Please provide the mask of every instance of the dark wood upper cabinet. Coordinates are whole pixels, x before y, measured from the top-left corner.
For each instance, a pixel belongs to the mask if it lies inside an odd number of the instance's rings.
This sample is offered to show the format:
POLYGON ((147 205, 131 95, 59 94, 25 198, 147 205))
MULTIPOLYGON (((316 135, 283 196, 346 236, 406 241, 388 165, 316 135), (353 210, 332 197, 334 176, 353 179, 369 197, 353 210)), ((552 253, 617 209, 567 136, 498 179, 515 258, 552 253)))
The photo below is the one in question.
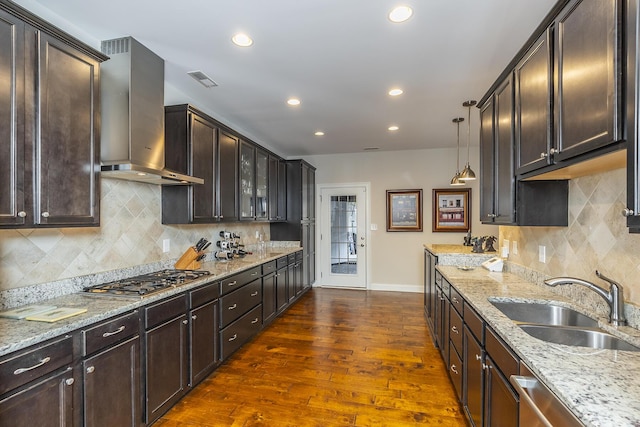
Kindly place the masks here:
POLYGON ((165 107, 165 136, 166 144, 165 151, 167 168, 195 176, 203 178, 205 183, 188 186, 163 186, 162 191, 162 216, 164 224, 189 223, 211 223, 237 220, 237 179, 238 139, 219 128, 216 121, 191 106, 185 104, 165 107))
POLYGON ((244 141, 240 141, 239 176, 240 212, 240 220, 256 220, 255 203, 255 180, 256 148, 254 144, 244 141))
POLYGON ((286 219, 286 164, 278 157, 271 155, 269 155, 269 162, 268 195, 269 221, 282 221, 286 219))
POLYGON ((626 72, 627 76, 626 97, 626 135, 628 140, 627 155, 627 205, 621 213, 627 217, 627 224, 631 232, 640 233, 640 137, 639 133, 640 115, 640 106, 638 96, 640 89, 640 57, 638 53, 640 48, 638 41, 640 37, 640 0, 633 0, 628 2, 626 35, 628 55, 626 72))
POLYGON ((0 150, 0 183, 3 189, 0 199, 0 227, 7 228, 25 227, 99 226, 100 84, 99 65, 106 57, 72 38, 65 35, 17 6, 2 5, 0 12, 0 118, 0 136, 4 142, 0 150), (42 28, 51 30, 51 36, 42 28), (38 25, 38 29, 28 24, 38 25))
POLYGON ((622 139, 621 94, 621 71, 622 67, 620 26, 621 20, 621 2, 616 0, 601 0, 595 1, 575 0, 568 3, 555 20, 555 107, 557 134, 557 151, 554 155, 554 161, 561 161, 596 149, 618 141, 622 139))
POLYGON ((515 224, 515 183, 513 145, 513 89, 512 78, 508 77, 498 88, 486 104, 481 107, 481 139, 480 143, 481 161, 481 221, 488 223, 503 224, 515 224))
POLYGON ((516 165, 516 173, 521 174, 550 164, 550 151, 552 143, 552 96, 553 72, 551 51, 552 41, 552 32, 550 28, 538 39, 515 69, 515 119, 516 165))
POLYGON ((24 23, 17 18, 5 12, 0 10, 0 142, 0 183, 2 187, 0 194, 0 225, 11 226, 21 226, 25 224, 26 218, 26 213, 24 187, 25 179, 24 156, 24 113, 25 109, 24 86, 24 23))

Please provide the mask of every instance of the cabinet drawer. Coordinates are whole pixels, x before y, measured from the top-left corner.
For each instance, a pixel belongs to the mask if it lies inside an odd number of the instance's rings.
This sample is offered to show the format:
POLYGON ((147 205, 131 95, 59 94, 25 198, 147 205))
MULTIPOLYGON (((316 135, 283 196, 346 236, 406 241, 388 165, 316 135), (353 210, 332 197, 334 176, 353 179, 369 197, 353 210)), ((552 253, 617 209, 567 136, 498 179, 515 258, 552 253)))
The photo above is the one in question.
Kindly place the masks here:
POLYGON ((449 311, 450 313, 449 334, 451 342, 457 351, 461 355, 462 351, 463 323, 462 318, 458 312, 451 305, 449 311))
POLYGON ((276 269, 276 262, 275 260, 266 263, 262 265, 262 275, 266 275, 275 271, 276 269))
POLYGON ((295 253, 295 260, 299 262, 303 261, 303 251, 299 251, 295 253))
POLYGON ((195 308, 214 300, 220 297, 220 282, 211 283, 197 289, 193 290, 189 292, 189 304, 190 308, 195 308))
POLYGON ((221 295, 231 292, 260 277, 261 273, 261 266, 258 266, 248 270, 231 276, 221 281, 221 295))
POLYGON ((464 322, 468 327, 477 340, 483 345, 484 343, 484 322, 471 306, 468 304, 464 304, 464 322))
POLYGON ((519 359, 500 338, 499 339, 490 328, 486 328, 485 345, 485 350, 493 360, 495 364, 500 370, 506 378, 510 378, 511 375, 519 375, 519 359))
POLYGON ((85 356, 122 340, 139 332, 139 314, 137 310, 127 314, 107 321, 99 324, 88 329, 82 330, 83 348, 83 356, 85 356))
POLYGON ((52 342, 19 353, 11 355, 0 363, 0 395, 8 391, 18 387, 55 370, 65 365, 71 364, 73 360, 73 346, 71 336, 65 336, 52 342))
POLYGON ((286 267, 289 262, 288 261, 288 257, 286 256, 285 256, 278 258, 276 261, 276 269, 280 269, 286 267))
POLYGON ((221 317, 221 327, 225 327, 254 307, 262 301, 262 280, 258 279, 238 290, 222 297, 220 305, 221 317))
POLYGON ((182 314, 186 313, 186 298, 184 294, 178 296, 155 304, 145 308, 145 329, 150 329, 157 325, 182 314))
POLYGON ((287 255, 287 260, 288 264, 294 264, 296 260, 296 254, 294 253, 287 255))
POLYGON ((462 401, 462 392, 463 376, 462 361, 456 352, 452 347, 450 351, 449 375, 454 385, 455 390, 459 400, 462 401))
POLYGON ((223 360, 224 360, 244 344, 249 339, 259 331, 262 325, 262 306, 259 305, 220 332, 221 342, 221 355, 223 360))
POLYGON ((453 286, 451 286, 450 289, 450 300, 451 304, 455 309, 460 316, 462 316, 463 312, 463 299, 461 296, 453 286))

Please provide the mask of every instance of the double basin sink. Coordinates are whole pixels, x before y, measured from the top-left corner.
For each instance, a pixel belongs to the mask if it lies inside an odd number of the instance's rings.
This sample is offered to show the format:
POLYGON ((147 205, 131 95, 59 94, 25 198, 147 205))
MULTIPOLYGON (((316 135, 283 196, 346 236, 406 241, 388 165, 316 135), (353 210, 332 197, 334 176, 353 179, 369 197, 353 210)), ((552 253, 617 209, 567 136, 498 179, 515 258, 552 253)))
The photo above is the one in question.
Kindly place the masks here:
POLYGON ((597 321, 570 308, 548 303, 533 303, 494 301, 489 301, 509 318, 518 324, 520 328, 528 334, 538 339, 552 343, 600 349, 605 349, 629 351, 640 351, 640 348, 633 345, 598 328, 597 321))

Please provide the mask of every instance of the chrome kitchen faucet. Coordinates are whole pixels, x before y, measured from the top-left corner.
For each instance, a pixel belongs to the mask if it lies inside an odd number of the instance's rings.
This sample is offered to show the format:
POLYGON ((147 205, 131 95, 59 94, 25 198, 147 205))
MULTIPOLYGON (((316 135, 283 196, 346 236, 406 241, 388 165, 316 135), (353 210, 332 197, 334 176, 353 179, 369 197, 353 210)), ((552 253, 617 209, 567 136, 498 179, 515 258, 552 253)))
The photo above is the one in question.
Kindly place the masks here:
POLYGON ((625 326, 627 323, 624 313, 624 304, 623 287, 618 283, 604 276, 596 270, 595 272, 596 276, 610 284, 610 290, 608 291, 590 282, 581 279, 570 277, 559 277, 545 280, 544 283, 549 286, 553 286, 569 284, 575 284, 584 286, 595 292, 606 300, 610 308, 609 320, 612 325, 617 326, 625 326))

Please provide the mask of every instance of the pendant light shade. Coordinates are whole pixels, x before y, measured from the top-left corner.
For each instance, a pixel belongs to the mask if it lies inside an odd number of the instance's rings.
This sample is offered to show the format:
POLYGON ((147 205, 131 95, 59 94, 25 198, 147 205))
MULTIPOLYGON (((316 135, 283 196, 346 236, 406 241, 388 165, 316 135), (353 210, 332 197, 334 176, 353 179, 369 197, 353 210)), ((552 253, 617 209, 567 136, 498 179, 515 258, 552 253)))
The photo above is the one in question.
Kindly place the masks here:
POLYGON ((450 185, 453 186, 460 186, 465 185, 465 182, 460 180, 459 163, 460 141, 460 122, 464 121, 463 117, 453 118, 452 122, 457 124, 457 162, 456 173, 451 180, 450 185))
POLYGON ((464 181, 468 181, 475 180, 476 176, 475 172, 471 169, 469 161, 470 153, 470 123, 471 107, 475 105, 477 101, 474 100, 464 101, 463 106, 468 108, 468 126, 467 149, 467 162, 464 168, 459 177, 460 180, 464 181))

